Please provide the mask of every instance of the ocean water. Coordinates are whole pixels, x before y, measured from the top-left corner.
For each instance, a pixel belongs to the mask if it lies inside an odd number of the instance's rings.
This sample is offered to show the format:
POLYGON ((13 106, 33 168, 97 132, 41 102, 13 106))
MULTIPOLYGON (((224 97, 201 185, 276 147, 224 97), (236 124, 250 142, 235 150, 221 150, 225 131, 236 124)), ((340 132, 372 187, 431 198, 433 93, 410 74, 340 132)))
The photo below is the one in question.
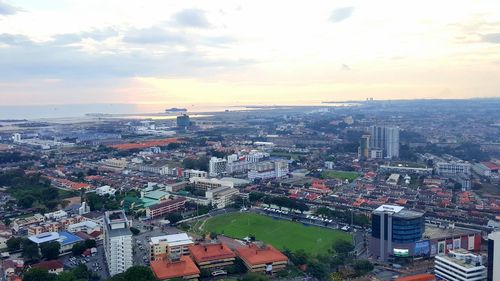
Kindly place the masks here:
MULTIPOLYGON (((146 114, 159 115, 165 113, 165 109, 174 107, 181 108, 187 108, 189 113, 214 112, 218 112, 226 110, 244 110, 248 109, 244 107, 204 105, 175 106, 163 105, 146 105, 124 104, 69 104, 65 105, 28 105, 24 106, 12 105, 0 105, 0 119, 25 119, 32 120, 46 118, 66 118, 83 117, 87 114, 102 114, 125 115, 142 115, 146 114)), ((170 115, 182 114, 182 112, 170 113, 170 115)))

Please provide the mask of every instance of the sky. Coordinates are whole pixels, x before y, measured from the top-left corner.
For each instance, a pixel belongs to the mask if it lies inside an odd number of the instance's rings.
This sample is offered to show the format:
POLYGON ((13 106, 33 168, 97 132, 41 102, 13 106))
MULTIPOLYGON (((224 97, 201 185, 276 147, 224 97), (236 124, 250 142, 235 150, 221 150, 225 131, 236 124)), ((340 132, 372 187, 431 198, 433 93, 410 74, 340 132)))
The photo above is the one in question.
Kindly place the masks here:
POLYGON ((87 104, 102 103, 159 104, 181 105, 186 104, 255 105, 274 104, 312 104, 326 101, 364 100, 369 97, 377 99, 500 97, 500 1, 445 1, 339 1, 219 0, 201 1, 138 0, 0 0, 0 105, 87 104))

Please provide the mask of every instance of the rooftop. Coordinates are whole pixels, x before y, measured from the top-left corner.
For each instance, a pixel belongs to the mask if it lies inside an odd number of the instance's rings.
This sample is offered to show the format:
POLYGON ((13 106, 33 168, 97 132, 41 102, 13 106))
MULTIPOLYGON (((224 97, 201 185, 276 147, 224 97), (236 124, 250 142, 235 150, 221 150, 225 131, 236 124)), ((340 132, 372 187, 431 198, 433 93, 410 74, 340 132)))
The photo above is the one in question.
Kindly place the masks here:
POLYGON ((232 250, 227 247, 224 243, 218 243, 214 244, 205 244, 193 245, 189 247, 189 249, 194 259, 198 263, 200 263, 222 259, 235 258, 236 256, 232 250))
POLYGON ((162 202, 157 204, 150 207, 152 210, 164 207, 178 203, 185 201, 187 200, 184 198, 176 198, 176 199, 165 201, 162 202))
POLYGON ((421 217, 425 214, 418 212, 409 210, 404 208, 405 207, 394 205, 389 205, 385 204, 378 207, 378 208, 374 210, 374 213, 389 213, 393 214, 393 216, 408 218, 416 218, 421 217))
POLYGON ((49 270, 53 270, 61 268, 61 269, 65 266, 59 261, 55 260, 52 260, 48 261, 43 261, 36 264, 33 264, 32 267, 37 268, 39 268, 49 270))
POLYGON ((475 234, 481 232, 479 230, 475 230, 455 227, 456 228, 440 228, 433 225, 427 224, 425 226, 425 232, 424 230, 423 237, 427 239, 443 239, 448 238, 453 236, 458 237, 466 235, 470 235, 475 234))
POLYGON ((200 271, 192 260, 189 256, 181 256, 179 261, 174 262, 166 260, 159 260, 151 261, 151 268, 155 276, 158 280, 162 280, 179 277, 190 276, 195 276, 200 274, 200 271))
POLYGON ((283 261, 288 261, 287 257, 279 251, 273 247, 269 245, 261 247, 254 244, 236 249, 238 256, 242 259, 247 263, 253 265, 264 264, 283 261))
POLYGON ((178 245, 183 244, 192 244, 193 242, 189 236, 185 233, 178 233, 180 234, 162 235, 164 236, 151 237, 150 239, 152 244, 158 244, 161 242, 166 242, 170 244, 174 244, 178 245))

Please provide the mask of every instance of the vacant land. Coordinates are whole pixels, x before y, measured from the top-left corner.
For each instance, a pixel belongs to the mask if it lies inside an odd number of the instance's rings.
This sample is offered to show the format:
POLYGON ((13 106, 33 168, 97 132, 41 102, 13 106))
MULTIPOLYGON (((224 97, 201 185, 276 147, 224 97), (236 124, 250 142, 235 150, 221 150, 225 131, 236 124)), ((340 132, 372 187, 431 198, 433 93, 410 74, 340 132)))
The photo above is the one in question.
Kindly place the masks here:
POLYGON ((293 251, 302 249, 311 254, 326 253, 335 241, 342 240, 352 241, 350 234, 344 232, 313 226, 308 226, 298 223, 282 220, 273 219, 273 218, 252 213, 231 213, 208 219, 202 227, 204 231, 213 232, 235 238, 244 238, 253 234, 257 239, 281 249, 287 248, 293 251))
POLYGON ((321 175, 323 179, 333 179, 333 178, 337 179, 353 181, 355 179, 359 177, 359 175, 357 172, 345 171, 337 171, 330 170, 326 171, 323 171, 321 175))

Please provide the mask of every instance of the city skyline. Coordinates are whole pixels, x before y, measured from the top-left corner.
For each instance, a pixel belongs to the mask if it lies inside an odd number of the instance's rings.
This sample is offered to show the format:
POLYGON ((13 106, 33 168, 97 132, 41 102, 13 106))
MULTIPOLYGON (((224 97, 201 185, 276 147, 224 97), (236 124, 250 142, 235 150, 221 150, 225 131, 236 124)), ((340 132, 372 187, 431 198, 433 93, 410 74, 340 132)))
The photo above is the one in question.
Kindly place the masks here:
POLYGON ((315 104, 326 101, 361 100, 370 97, 380 99, 499 97, 500 56, 496 50, 500 41, 499 27, 500 3, 494 1, 456 2, 451 1, 407 3, 387 1, 365 3, 354 1, 329 2, 321 1, 312 5, 304 1, 292 3, 281 1, 266 2, 220 1, 201 2, 191 1, 97 1, 10 1, 0 1, 0 54, 3 59, 0 68, 0 96, 3 105, 98 103, 163 104, 187 105, 194 104, 246 105, 251 104, 315 104))

